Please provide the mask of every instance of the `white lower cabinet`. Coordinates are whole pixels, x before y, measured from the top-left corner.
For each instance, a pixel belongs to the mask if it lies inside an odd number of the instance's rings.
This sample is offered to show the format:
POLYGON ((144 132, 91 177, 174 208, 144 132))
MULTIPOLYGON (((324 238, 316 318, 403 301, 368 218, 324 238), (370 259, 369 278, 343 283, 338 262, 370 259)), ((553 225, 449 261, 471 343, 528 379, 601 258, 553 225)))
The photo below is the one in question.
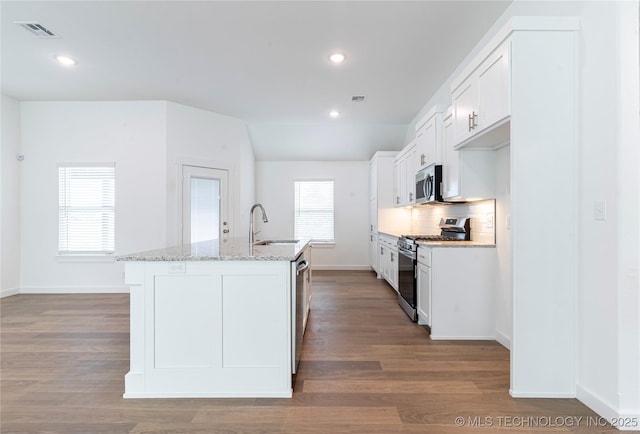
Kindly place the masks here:
POLYGON ((398 260, 397 237, 386 235, 380 235, 378 239, 378 249, 379 253, 378 258, 379 262, 378 267, 378 276, 385 279, 397 292, 398 290, 398 260))
POLYGON ((379 273, 379 266, 378 243, 378 234, 374 232, 370 232, 369 253, 370 268, 377 273, 379 273))
POLYGON ((418 322, 431 328, 431 339, 462 339, 491 340, 495 339, 494 307, 494 293, 496 273, 496 249, 489 247, 432 247, 419 246, 418 251, 418 301, 418 322))
POLYGON ((389 269, 389 276, 388 281, 393 288, 398 292, 398 252, 397 248, 390 248, 389 251, 390 264, 389 269))
POLYGON ((417 302, 418 324, 425 325, 431 326, 431 259, 431 249, 421 247, 418 251, 417 278, 417 302))

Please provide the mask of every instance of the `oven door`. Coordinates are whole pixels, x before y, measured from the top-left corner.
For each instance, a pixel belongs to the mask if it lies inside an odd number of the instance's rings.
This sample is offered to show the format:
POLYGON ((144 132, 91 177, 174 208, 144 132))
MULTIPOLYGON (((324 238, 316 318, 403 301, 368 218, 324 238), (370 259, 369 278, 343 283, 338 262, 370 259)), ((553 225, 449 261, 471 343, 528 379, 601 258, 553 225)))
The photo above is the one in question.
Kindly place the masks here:
POLYGON ((416 309, 417 295, 416 268, 417 260, 416 253, 399 247, 398 250, 398 301, 400 305, 413 322, 417 321, 417 313, 416 309))

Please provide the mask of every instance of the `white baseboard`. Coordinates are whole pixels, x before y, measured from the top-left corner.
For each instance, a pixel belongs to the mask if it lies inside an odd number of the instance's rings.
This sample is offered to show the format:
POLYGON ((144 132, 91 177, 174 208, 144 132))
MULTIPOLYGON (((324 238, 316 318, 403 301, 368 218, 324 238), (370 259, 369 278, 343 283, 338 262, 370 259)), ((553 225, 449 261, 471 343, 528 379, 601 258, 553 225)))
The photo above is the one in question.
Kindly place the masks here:
POLYGON ((10 288, 8 289, 4 289, 0 291, 0 298, 8 297, 9 296, 16 295, 20 293, 20 288, 10 288))
POLYGON ((506 335, 498 330, 496 330, 496 341, 509 350, 511 349, 511 338, 506 335))
POLYGON ((24 287, 20 289, 19 294, 70 294, 93 293, 129 293, 129 286, 101 286, 79 287, 59 286, 61 287, 24 287))
POLYGON ((370 266, 366 265, 367 266, 361 265, 318 265, 312 264, 312 270, 333 271, 371 271, 370 266))
POLYGON ((575 394, 571 393, 542 392, 516 392, 509 388, 509 393, 511 397, 516 398, 576 398, 575 394))
MULTIPOLYGON (((576 398, 608 422, 621 431, 635 431, 640 430, 640 412, 635 413, 627 412, 621 412, 617 410, 603 399, 603 398, 592 391, 580 385, 576 385, 576 398)), ((601 421, 596 421, 598 426, 602 426, 601 421)), ((593 422, 592 425, 596 426, 593 422)))
POLYGON ((430 339, 435 340, 478 340, 495 341, 495 337, 493 336, 450 336, 442 335, 438 336, 438 335, 434 336, 434 334, 430 335, 430 339))

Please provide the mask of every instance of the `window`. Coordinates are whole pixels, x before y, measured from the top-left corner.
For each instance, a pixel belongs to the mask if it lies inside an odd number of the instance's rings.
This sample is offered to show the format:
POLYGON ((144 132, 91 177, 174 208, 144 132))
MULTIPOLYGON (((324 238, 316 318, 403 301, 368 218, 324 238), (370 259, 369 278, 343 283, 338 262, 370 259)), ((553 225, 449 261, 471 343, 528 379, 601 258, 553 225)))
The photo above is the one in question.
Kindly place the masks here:
POLYGON ((316 241, 317 242, 334 242, 334 181, 295 181, 295 223, 294 236, 296 239, 316 241))
POLYGON ((58 249, 60 254, 110 254, 114 253, 115 185, 115 165, 87 165, 69 165, 59 166, 59 244, 58 249))

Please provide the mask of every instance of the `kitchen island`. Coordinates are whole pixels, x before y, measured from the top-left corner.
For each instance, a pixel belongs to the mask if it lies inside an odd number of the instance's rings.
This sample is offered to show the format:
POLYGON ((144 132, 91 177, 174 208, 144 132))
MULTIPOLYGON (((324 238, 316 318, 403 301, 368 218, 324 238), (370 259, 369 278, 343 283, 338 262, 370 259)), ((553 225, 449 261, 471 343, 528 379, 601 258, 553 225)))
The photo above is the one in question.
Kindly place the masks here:
MULTIPOLYGON (((125 262, 125 282, 130 288, 130 370, 125 377, 125 398, 189 397, 292 397, 292 374, 295 370, 295 320, 300 311, 296 312, 296 263, 308 256, 309 242, 250 245, 247 239, 229 239, 220 242, 216 240, 121 256, 116 259, 125 262)), ((310 280, 308 276, 304 283, 308 295, 310 280)))

